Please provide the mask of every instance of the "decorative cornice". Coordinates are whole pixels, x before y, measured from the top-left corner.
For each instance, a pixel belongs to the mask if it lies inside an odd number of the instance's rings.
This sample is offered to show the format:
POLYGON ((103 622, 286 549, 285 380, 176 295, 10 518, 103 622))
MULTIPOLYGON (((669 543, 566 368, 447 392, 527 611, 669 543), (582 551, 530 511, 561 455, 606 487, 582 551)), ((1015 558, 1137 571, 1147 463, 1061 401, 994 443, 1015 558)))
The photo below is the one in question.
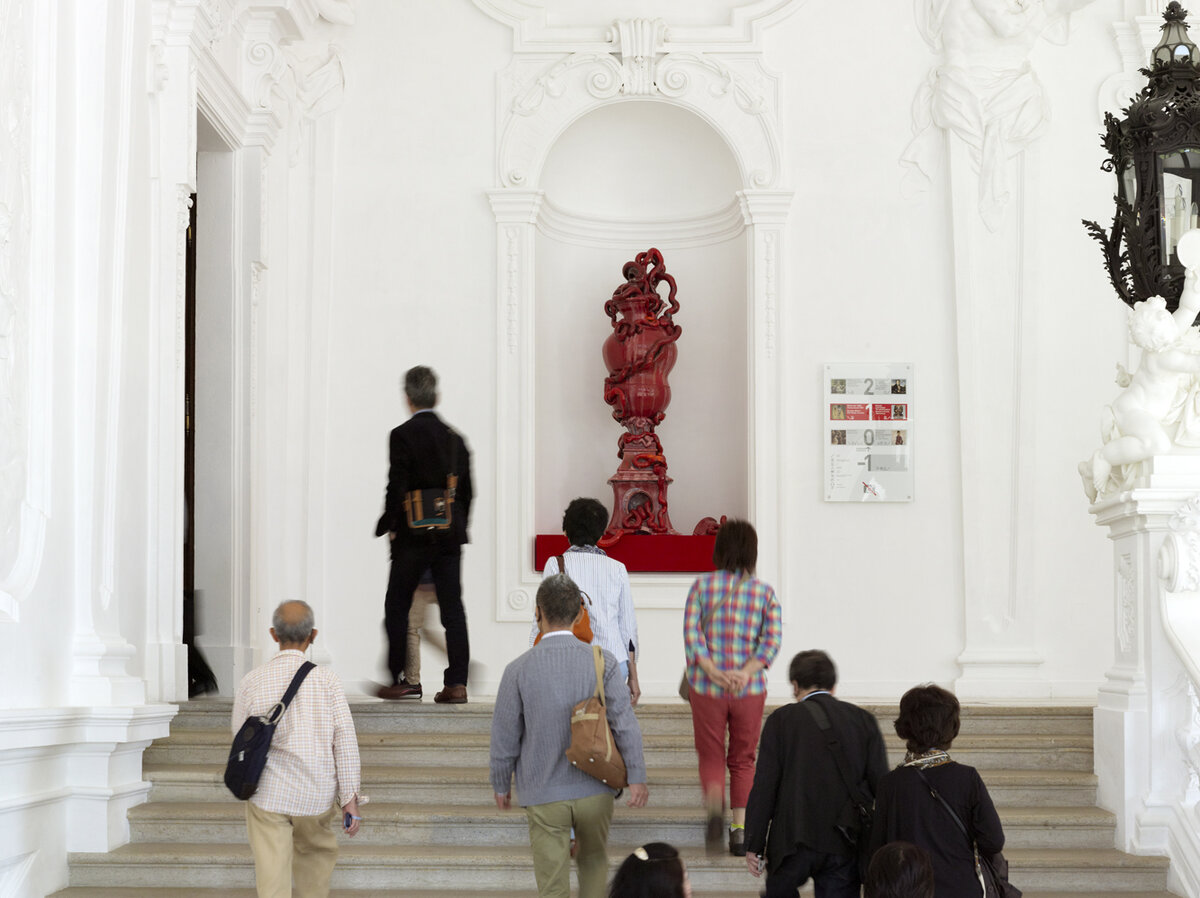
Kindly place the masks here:
POLYGON ((583 215, 559 208, 546 199, 542 204, 537 220, 538 229, 542 234, 572 245, 621 248, 646 244, 676 249, 709 246, 733 239, 745 230, 745 221, 739 202, 732 202, 727 207, 707 214, 671 219, 617 219, 583 215))
MULTIPOLYGON (((486 15, 512 28, 514 53, 569 52, 573 50, 610 50, 615 39, 610 24, 594 20, 586 22, 554 25, 547 23, 546 11, 549 0, 474 0, 475 5, 486 15)), ((667 51, 702 48, 711 52, 754 52, 761 49, 761 38, 765 29, 791 15, 806 4, 809 0, 757 0, 734 7, 722 21, 669 27, 663 35, 663 49, 667 51)))

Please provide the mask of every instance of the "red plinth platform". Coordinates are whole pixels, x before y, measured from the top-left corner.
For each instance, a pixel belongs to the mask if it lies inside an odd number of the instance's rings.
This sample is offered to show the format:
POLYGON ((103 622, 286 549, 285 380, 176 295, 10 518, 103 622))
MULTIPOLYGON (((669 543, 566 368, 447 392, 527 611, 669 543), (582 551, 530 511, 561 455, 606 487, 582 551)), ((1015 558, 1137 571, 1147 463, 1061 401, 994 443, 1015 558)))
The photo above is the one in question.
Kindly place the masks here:
MULTIPOLYGON (((716 535, 628 534, 619 539, 614 545, 604 547, 609 556, 623 563, 630 572, 705 572, 713 570, 712 556, 716 535)), ((561 534, 548 534, 535 536, 535 570, 542 571, 548 558, 565 552, 569 545, 566 537, 561 534)))

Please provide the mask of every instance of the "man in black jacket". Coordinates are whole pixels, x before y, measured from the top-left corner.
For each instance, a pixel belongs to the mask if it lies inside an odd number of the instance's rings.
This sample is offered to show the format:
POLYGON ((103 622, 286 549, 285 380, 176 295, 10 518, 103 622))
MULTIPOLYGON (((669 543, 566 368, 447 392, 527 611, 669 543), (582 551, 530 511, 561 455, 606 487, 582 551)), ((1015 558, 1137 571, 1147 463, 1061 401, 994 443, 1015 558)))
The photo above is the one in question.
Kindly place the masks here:
POLYGON ((468 541, 468 518, 472 494, 469 451, 462 437, 448 426, 432 411, 438 399, 436 374, 428 367, 418 366, 406 371, 404 387, 411 418, 390 433, 390 465, 384 512, 377 525, 376 535, 389 534, 392 561, 385 603, 385 625, 389 643, 388 662, 393 684, 380 687, 378 696, 388 699, 419 697, 420 687, 401 682, 405 667, 408 619, 415 590, 427 569, 432 575, 446 637, 448 664, 444 674, 444 689, 435 696, 436 703, 465 703, 469 653, 468 635, 461 593, 461 546, 468 541), (450 473, 457 475, 448 529, 413 529, 407 523, 405 500, 411 490, 446 489, 450 473))
POLYGON ((859 898, 860 880, 856 847, 843 831, 845 823, 855 818, 848 780, 869 808, 879 779, 888 771, 882 734, 873 714, 835 698, 836 668, 826 652, 814 650, 798 653, 791 661, 789 676, 797 702, 773 711, 763 728, 753 786, 747 804, 745 834, 748 870, 757 878, 763 871, 762 856, 766 853, 766 898, 792 898, 811 876, 817 898, 859 898), (842 759, 840 770, 826 733, 836 740, 842 759))

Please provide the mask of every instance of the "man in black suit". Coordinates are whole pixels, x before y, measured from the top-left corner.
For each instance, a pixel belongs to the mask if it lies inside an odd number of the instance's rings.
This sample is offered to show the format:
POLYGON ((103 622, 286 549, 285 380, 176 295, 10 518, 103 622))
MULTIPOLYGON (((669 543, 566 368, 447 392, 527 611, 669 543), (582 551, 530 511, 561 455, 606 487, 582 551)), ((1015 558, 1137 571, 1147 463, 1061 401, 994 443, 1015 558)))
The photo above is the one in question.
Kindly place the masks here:
POLYGON ((401 682, 405 667, 408 619, 415 591, 425 570, 431 571, 446 637, 448 664, 444 674, 444 689, 434 696, 437 703, 465 703, 469 653, 468 633, 461 592, 461 546, 468 541, 468 518, 472 494, 469 451, 462 437, 443 422, 433 411, 438 399, 436 374, 428 367, 418 366, 406 371, 404 387, 411 418, 390 433, 390 465, 384 512, 377 525, 376 535, 389 534, 392 561, 385 603, 385 626, 389 643, 388 662, 393 684, 380 687, 377 694, 386 699, 420 697, 420 687, 401 682), (410 491, 433 488, 444 490, 450 473, 457 475, 448 529, 413 529, 407 524, 405 500, 410 491))
POLYGON ((761 735, 757 767, 746 810, 745 839, 748 869, 755 877, 762 875, 762 856, 766 851, 766 898, 793 898, 810 877, 814 880, 816 898, 859 898, 860 880, 856 848, 838 827, 853 817, 853 805, 845 781, 849 780, 868 802, 872 801, 879 778, 887 772, 887 760, 880 728, 873 714, 835 698, 836 668, 826 652, 813 650, 799 653, 791 661, 789 675, 797 702, 777 709, 768 717, 761 735), (840 771, 821 723, 827 723, 843 754, 845 778, 840 771))

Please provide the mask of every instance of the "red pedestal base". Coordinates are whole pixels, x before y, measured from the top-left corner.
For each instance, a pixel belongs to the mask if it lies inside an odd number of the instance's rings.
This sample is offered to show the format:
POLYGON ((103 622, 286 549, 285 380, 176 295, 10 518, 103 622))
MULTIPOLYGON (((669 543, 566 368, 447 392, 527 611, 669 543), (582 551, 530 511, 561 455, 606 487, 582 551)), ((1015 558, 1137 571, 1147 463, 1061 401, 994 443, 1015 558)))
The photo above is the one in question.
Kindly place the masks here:
MULTIPOLYGON (((630 572, 704 572, 713 570, 712 555, 716 535, 629 534, 604 549, 609 556, 623 563, 630 572)), ((565 551, 570 544, 562 534, 547 534, 535 536, 535 569, 542 572, 547 559, 565 551)))

